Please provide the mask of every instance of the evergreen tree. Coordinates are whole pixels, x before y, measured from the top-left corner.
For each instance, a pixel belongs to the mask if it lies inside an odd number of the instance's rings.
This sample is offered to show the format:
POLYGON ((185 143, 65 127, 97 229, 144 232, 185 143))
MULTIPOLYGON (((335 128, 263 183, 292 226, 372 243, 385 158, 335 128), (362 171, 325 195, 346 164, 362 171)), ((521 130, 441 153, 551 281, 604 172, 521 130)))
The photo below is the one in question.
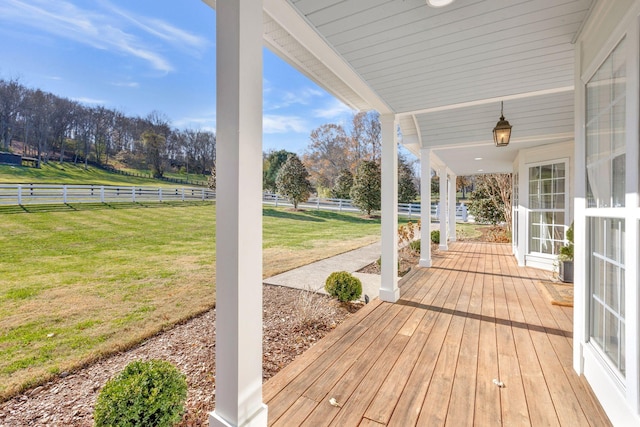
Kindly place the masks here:
POLYGON ((310 195, 311 185, 308 178, 309 173, 296 154, 290 154, 288 158, 279 171, 276 178, 276 184, 278 193, 288 198, 296 210, 299 203, 308 200, 310 195))
POLYGON ((272 151, 267 154, 264 164, 263 177, 263 188, 268 191, 275 192, 277 191, 276 179, 279 171, 282 166, 287 160, 290 155, 295 154, 284 150, 280 150, 276 151, 272 151))
POLYGON ((354 178, 354 182, 350 193, 353 204, 368 215, 375 210, 380 210, 381 206, 381 172, 379 164, 374 161, 362 161, 358 167, 354 178))
POLYGON ((418 191, 415 184, 414 175, 413 171, 408 164, 399 162, 398 169, 398 201, 401 203, 410 203, 416 199, 418 195, 418 191))
POLYGON ((350 192, 354 181, 352 173, 348 169, 343 169, 337 179, 335 184, 331 191, 331 195, 333 198, 344 199, 350 199, 350 192))

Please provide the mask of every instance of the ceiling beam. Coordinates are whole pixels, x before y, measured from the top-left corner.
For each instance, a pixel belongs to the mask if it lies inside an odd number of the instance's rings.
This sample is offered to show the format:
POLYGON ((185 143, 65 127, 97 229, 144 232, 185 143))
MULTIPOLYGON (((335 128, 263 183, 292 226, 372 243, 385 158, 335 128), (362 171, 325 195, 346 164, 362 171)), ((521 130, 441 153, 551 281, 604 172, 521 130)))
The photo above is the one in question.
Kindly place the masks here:
POLYGON ((482 99, 460 103, 440 106, 430 108, 397 113, 398 117, 409 116, 416 116, 416 115, 453 110, 463 108, 496 103, 502 101, 508 101, 553 94, 573 91, 575 86, 564 86, 566 87, 561 87, 537 91, 523 93, 482 99))

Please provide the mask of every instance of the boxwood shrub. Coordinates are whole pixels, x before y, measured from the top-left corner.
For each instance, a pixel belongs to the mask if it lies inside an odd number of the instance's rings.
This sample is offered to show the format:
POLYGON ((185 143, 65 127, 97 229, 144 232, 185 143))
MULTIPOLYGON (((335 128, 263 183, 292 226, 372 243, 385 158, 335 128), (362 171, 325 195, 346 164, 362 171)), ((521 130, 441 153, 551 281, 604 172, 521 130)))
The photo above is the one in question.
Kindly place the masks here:
POLYGON ((339 300, 343 302, 347 302, 359 299, 362 293, 362 285, 360 279, 345 271, 338 271, 330 274, 327 279, 325 285, 325 289, 329 295, 336 297, 339 300))
POLYGON ((185 377, 175 366, 168 362, 160 360, 135 361, 127 365, 123 371, 116 377, 109 380, 99 394, 94 411, 95 427, 117 426, 122 427, 147 426, 170 427, 178 423, 181 419, 187 394, 187 385, 185 377))

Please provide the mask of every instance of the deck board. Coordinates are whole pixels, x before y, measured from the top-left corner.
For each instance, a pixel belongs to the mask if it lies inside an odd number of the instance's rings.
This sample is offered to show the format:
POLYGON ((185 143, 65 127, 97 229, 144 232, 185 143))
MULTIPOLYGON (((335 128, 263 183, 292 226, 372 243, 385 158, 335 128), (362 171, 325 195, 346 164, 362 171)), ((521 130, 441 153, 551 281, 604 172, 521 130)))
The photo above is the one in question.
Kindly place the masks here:
POLYGON ((550 277, 548 272, 518 266, 510 253, 510 245, 469 242, 450 243, 449 251, 434 254, 432 268, 416 268, 401 281, 401 299, 395 305, 375 300, 350 318, 265 384, 263 396, 269 407, 269 424, 276 426, 310 425, 363 426, 474 426, 495 425, 569 426, 580 425, 604 426, 611 425, 584 378, 577 376, 572 367, 572 308, 551 306, 538 283, 550 277), (329 404, 329 398, 334 398, 338 405, 329 404), (503 382, 504 388, 495 384, 494 380, 503 382))

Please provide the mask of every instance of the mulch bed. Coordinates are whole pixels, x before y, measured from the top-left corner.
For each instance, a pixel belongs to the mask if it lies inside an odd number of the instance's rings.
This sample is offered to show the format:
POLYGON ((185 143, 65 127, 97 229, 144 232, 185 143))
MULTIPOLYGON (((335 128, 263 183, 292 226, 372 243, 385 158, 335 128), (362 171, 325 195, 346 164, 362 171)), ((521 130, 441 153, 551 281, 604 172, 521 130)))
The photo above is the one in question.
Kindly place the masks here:
MULTIPOLYGON (((189 388, 185 414, 179 426, 208 426, 208 412, 214 410, 215 388, 215 309, 201 315, 143 342, 137 347, 110 357, 77 371, 63 374, 55 380, 27 391, 0 405, 0 427, 93 426, 93 408, 99 391, 109 378, 117 374, 130 362, 136 360, 161 359, 169 361, 174 364, 186 375, 189 388)), ((263 291, 263 380, 270 378, 328 333, 363 305, 357 304, 342 304, 328 297, 301 290, 265 285, 263 291)))

